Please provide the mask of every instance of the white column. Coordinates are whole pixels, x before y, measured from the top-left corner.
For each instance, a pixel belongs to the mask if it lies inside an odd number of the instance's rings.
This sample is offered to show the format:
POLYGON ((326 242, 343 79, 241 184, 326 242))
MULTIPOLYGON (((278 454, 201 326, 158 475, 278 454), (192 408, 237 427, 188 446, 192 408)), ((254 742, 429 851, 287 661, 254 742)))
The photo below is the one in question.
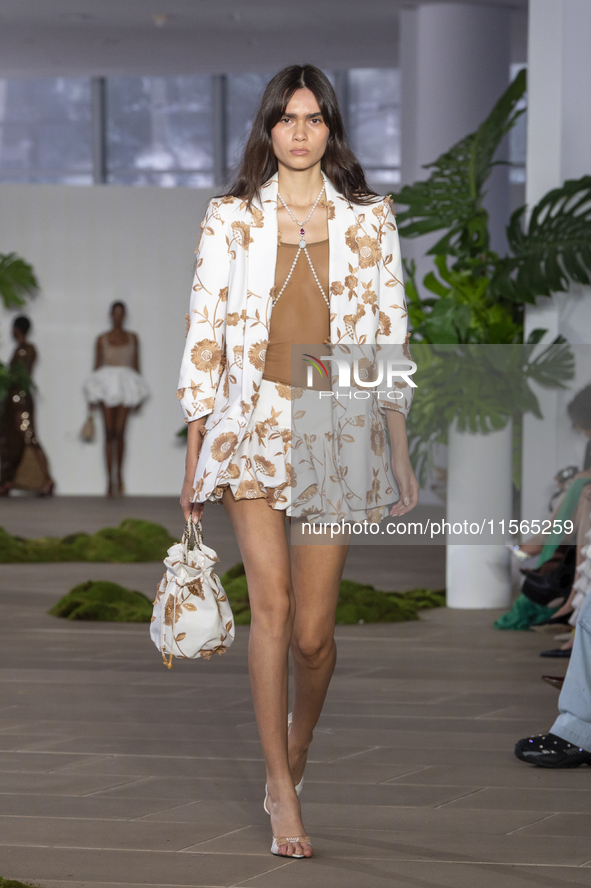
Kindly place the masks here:
MULTIPOLYGON (((457 142, 478 128, 509 84, 511 11, 508 6, 456 3, 424 3, 415 8, 401 11, 400 63, 401 67, 401 176, 403 185, 427 178, 429 174, 421 165, 434 161, 457 142)), ((470 520, 470 511, 480 495, 492 497, 502 489, 503 493, 499 516, 510 519, 511 470, 510 453, 506 432, 499 437, 450 435, 448 490, 448 517, 456 521, 470 520), (498 463, 493 474, 486 456, 493 444, 491 459, 498 463), (476 489, 483 484, 487 490, 476 489)), ((449 605, 455 607, 498 607, 508 604, 510 593, 506 548, 497 546, 449 545, 448 550, 447 585, 449 605)), ((499 167, 489 181, 486 205, 490 215, 491 241, 494 249, 504 250, 505 236, 504 231, 509 215, 509 187, 506 167, 499 167)), ((403 243, 404 254, 416 259, 419 283, 430 264, 421 257, 440 234, 403 243)))
MULTIPOLYGON (((427 3, 412 9, 402 9, 400 20, 401 110, 401 174, 403 185, 428 176, 422 165, 433 161, 455 143, 476 129, 483 121, 509 83, 511 10, 507 7, 450 3, 427 3)), ((503 238, 509 207, 508 176, 505 168, 499 168, 489 189, 487 204, 491 217, 491 231, 494 243, 503 238)))
MULTIPOLYGON (((528 44, 528 136, 526 202, 532 207, 551 189, 561 186, 566 179, 578 178, 591 172, 591 20, 591 2, 587 0, 530 0, 528 44)), ((545 517, 554 473, 563 466, 564 456, 560 453, 558 430, 560 424, 569 423, 565 408, 573 393, 540 391, 544 422, 527 415, 524 420, 523 477, 522 482, 522 516, 529 519, 545 517)), ((526 335, 534 328, 547 328, 549 341, 560 333, 573 343, 591 343, 591 287, 573 286, 569 292, 552 298, 540 297, 535 305, 526 308, 526 335)), ((581 441, 581 458, 584 449, 581 441)))
MULTIPOLYGON (((512 507, 512 423, 488 435, 458 431, 453 423, 449 430, 448 452, 447 520, 452 528, 467 522, 474 534, 462 538, 476 541, 487 538, 491 520, 497 542, 485 544, 448 544, 446 570, 447 606, 458 608, 495 608, 508 606, 511 600, 510 553, 502 540, 508 533, 512 507), (505 534, 498 530, 504 526, 499 522, 504 522, 505 534)), ((447 538, 453 542, 453 531, 447 538)))

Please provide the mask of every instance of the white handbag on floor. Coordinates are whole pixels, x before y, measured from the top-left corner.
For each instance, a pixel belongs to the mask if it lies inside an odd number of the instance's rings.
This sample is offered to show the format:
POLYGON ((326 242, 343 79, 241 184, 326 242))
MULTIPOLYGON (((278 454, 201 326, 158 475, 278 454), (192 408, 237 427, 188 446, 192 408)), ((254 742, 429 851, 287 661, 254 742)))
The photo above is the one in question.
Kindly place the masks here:
POLYGON ((164 663, 171 669, 173 657, 209 659, 214 653, 223 654, 234 641, 235 630, 232 610, 219 579, 214 572, 214 565, 219 559, 213 550, 203 545, 203 539, 201 522, 194 522, 189 518, 181 542, 171 547, 165 560, 166 572, 158 587, 150 629, 151 638, 162 653, 164 663))

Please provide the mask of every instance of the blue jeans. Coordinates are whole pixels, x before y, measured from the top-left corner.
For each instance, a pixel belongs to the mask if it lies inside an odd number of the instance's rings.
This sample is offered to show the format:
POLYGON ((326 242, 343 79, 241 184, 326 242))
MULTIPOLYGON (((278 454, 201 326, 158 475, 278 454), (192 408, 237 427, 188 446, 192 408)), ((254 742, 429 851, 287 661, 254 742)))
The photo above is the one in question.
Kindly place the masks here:
POLYGON ((559 708, 560 714, 551 728, 550 732, 575 745, 591 753, 591 592, 586 598, 581 608, 576 628, 574 644, 564 683, 559 699, 559 708))

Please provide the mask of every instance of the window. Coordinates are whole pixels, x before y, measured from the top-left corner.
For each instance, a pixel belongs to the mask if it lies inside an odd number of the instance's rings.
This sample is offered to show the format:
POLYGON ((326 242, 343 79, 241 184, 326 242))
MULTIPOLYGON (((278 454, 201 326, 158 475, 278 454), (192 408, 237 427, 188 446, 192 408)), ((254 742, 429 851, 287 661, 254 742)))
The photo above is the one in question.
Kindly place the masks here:
POLYGON ((273 75, 272 73, 227 74, 226 109, 227 161, 230 179, 239 162, 244 148, 265 87, 273 75))
POLYGON ((106 112, 107 123, 106 142, 107 181, 114 184, 208 187, 214 184, 213 138, 212 133, 212 78, 206 74, 174 77, 113 77, 107 79, 106 112))
POLYGON ((394 185, 400 183, 400 77, 398 69, 351 69, 348 75, 348 114, 351 145, 365 169, 370 182, 394 185))
POLYGON ((34 79, 0 79, 0 182, 87 184, 92 182, 91 110, 90 78, 60 78, 34 79))
MULTIPOLYGON (((115 76, 91 82, 91 78, 59 78, 0 80, 0 181, 87 184, 94 182, 169 187, 222 187, 231 179, 242 154, 263 90, 274 72, 258 72, 245 74, 172 76, 115 76)), ((325 72, 337 91, 353 149, 364 166, 370 182, 394 187, 399 181, 400 151, 399 114, 400 94, 399 73, 396 69, 356 69, 325 72)))
MULTIPOLYGON (((511 183, 518 184, 524 184, 526 180, 526 157, 527 135, 527 111, 518 118, 515 125, 509 133, 509 158, 510 162, 509 177, 511 183)), ((521 64, 512 64, 510 67, 510 77, 511 81, 515 78, 519 71, 528 66, 521 64)), ((527 109, 527 103, 525 95, 517 105, 517 109, 527 109)))

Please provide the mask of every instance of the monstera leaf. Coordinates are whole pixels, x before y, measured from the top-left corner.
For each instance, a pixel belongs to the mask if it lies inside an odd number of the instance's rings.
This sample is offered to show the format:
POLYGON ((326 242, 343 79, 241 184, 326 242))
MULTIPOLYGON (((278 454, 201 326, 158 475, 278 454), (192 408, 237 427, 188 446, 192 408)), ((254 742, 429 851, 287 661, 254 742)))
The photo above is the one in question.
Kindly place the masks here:
POLYGON ((31 265, 13 253, 0 254, 0 296, 6 308, 16 308, 25 304, 26 297, 32 295, 38 287, 38 283, 31 265))
POLYGON ((538 398, 529 382, 534 381, 543 386, 566 388, 566 383, 574 377, 575 358, 568 344, 558 339, 549 345, 541 348, 533 341, 524 345, 488 345, 484 344, 436 345, 418 344, 413 346, 412 354, 418 368, 414 378, 417 384, 412 407, 407 419, 410 458, 420 483, 425 485, 432 460, 433 445, 446 442, 449 426, 455 420, 460 431, 486 434, 504 427, 511 419, 530 413, 542 419, 538 398))
POLYGON ((588 285, 591 281, 591 175, 577 180, 569 180, 560 188, 550 191, 533 209, 528 227, 522 227, 522 221, 526 208, 522 207, 513 214, 507 230, 509 246, 513 255, 499 260, 492 282, 492 292, 515 301, 533 303, 538 295, 547 296, 567 289, 570 281, 588 285))
POLYGON ((526 89, 526 74, 524 70, 519 73, 478 130, 455 145, 452 149, 426 168, 433 170, 428 180, 403 187, 399 193, 391 195, 396 204, 408 207, 397 215, 400 236, 414 237, 447 228, 448 232, 429 252, 434 255, 448 252, 461 233, 478 249, 487 248, 488 242, 487 214, 482 208, 483 187, 495 164, 493 158, 502 139, 523 112, 516 107, 526 89))

